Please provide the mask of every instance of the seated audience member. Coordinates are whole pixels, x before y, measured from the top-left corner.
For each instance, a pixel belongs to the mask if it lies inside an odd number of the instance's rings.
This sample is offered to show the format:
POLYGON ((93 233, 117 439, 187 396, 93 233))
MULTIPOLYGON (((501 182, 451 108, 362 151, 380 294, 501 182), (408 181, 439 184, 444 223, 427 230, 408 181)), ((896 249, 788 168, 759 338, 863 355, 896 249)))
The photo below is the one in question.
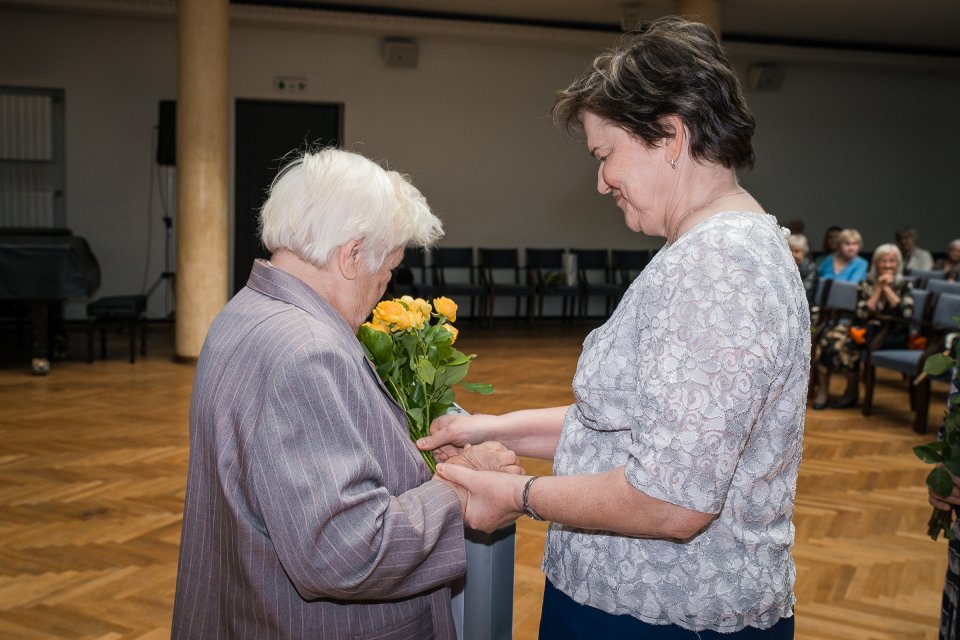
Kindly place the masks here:
POLYGON ((932 255, 929 251, 918 246, 919 239, 916 229, 912 228, 905 228, 897 232, 896 239, 897 244, 903 257, 904 265, 904 269, 908 271, 921 270, 928 271, 933 269, 934 264, 932 255))
POLYGON ((945 279, 951 282, 955 282, 960 281, 960 237, 949 243, 947 250, 947 257, 939 260, 935 263, 934 270, 942 270, 945 275, 945 279))
POLYGON ((821 280, 833 279, 858 283, 867 275, 868 265, 867 261, 859 256, 862 245, 862 237, 856 229, 844 229, 837 235, 837 247, 833 253, 825 258, 820 265, 818 272, 821 280))
POLYGON ((815 262, 818 272, 824 260, 831 255, 837 250, 838 242, 838 237, 843 228, 835 225, 828 227, 824 235, 822 246, 821 255, 817 258, 815 262))
MULTIPOLYGON (((898 248, 892 244, 885 244, 875 249, 867 278, 861 282, 858 294, 857 321, 852 325, 842 322, 828 329, 819 340, 815 357, 818 370, 818 386, 812 405, 813 409, 822 409, 829 405, 833 408, 847 408, 855 406, 858 396, 860 359, 863 351, 873 340, 881 324, 877 316, 892 316, 905 319, 913 316, 913 302, 910 283, 903 279, 903 260, 898 248), (829 379, 832 372, 844 372, 847 377, 847 387, 842 397, 836 401, 829 403, 829 379)), ((894 325, 878 348, 906 348, 909 327, 904 323, 894 325)))
POLYGON ((793 234, 786 239, 794 259, 797 264, 799 271, 805 290, 808 302, 811 307, 814 305, 814 298, 819 280, 816 265, 809 259, 809 244, 807 238, 801 234, 793 234))

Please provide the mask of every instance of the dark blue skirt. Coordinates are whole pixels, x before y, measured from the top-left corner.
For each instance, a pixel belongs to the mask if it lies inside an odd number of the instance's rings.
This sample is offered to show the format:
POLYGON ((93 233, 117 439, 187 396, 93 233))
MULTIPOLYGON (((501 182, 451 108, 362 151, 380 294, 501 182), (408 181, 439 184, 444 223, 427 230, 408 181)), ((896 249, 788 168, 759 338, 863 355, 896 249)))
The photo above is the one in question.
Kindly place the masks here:
POLYGON ((762 630, 750 626, 736 633, 720 633, 713 631, 694 632, 675 625, 651 625, 629 615, 613 615, 596 608, 580 604, 556 588, 547 579, 545 588, 539 633, 540 640, 594 640, 598 638, 611 638, 633 640, 728 640, 734 638, 738 640, 792 640, 794 636, 794 617, 783 618, 771 628, 762 630))

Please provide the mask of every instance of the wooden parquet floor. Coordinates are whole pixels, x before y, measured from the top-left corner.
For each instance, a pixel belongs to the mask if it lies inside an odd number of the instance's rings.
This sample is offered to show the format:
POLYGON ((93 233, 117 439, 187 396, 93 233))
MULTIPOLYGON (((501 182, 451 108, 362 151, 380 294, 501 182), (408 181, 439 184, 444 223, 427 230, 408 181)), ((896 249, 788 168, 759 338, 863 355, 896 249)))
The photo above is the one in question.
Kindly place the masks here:
MULTIPOLYGON (((109 361, 86 365, 80 355, 55 365, 49 377, 31 377, 26 366, 0 365, 0 639, 168 638, 188 451, 187 414, 193 367, 171 363, 172 337, 162 328, 151 336, 150 355, 131 366, 125 361, 122 337, 117 337, 109 361)), ((946 544, 926 539, 925 466, 915 460, 909 448, 928 439, 912 433, 903 385, 898 378, 882 376, 877 390, 877 415, 867 420, 856 410, 809 412, 796 506, 797 638, 815 640, 899 640, 936 638, 941 587, 946 563, 946 544)), ((470 378, 495 384, 498 393, 485 397, 462 393, 458 399, 468 410, 489 413, 572 402, 570 381, 587 327, 544 326, 533 329, 463 326, 460 347, 479 354, 470 378)), ((535 639, 543 586, 540 565, 545 525, 525 519, 518 522, 514 638, 535 639)), ((542 474, 550 472, 549 462, 525 461, 528 471, 542 474)), ((946 394, 936 389, 932 414, 938 416, 946 394)))

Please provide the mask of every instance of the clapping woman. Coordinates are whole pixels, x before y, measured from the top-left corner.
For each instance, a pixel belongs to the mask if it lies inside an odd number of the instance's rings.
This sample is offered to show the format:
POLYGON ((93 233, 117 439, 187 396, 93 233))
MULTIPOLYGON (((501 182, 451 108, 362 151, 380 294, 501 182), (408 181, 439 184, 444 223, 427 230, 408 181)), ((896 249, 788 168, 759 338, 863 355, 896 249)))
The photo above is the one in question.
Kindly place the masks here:
MULTIPOLYGON (((898 247, 893 244, 883 244, 874 251, 867 277, 859 284, 857 310, 857 322, 853 324, 839 323, 824 332, 817 346, 816 360, 818 369, 817 388, 812 404, 812 409, 855 407, 858 397, 860 370, 860 362, 863 350, 873 341, 875 332, 880 324, 877 316, 885 316, 903 319, 912 318, 913 302, 910 283, 903 279, 903 259, 898 247), (829 402, 830 375, 836 372, 844 373, 846 377, 846 389, 840 399, 829 402)), ((906 348, 908 328, 905 323, 894 323, 878 347, 887 349, 906 348)))
POLYGON ((615 49, 596 58, 592 68, 560 95, 553 114, 560 126, 585 134, 587 150, 597 161, 597 190, 614 198, 630 231, 666 238, 667 243, 630 287, 610 319, 586 339, 573 382, 575 405, 488 416, 446 417, 435 420, 431 436, 417 444, 444 459, 466 444, 496 438, 521 455, 553 459, 555 476, 540 478, 464 470, 441 464, 439 474, 468 488, 467 524, 490 530, 522 514, 551 521, 543 567, 547 577, 541 621, 541 638, 791 638, 793 634, 793 505, 801 448, 809 363, 809 315, 804 289, 780 226, 738 182, 736 172, 752 167, 754 123, 735 76, 715 35, 706 26, 671 17, 655 21, 615 49))

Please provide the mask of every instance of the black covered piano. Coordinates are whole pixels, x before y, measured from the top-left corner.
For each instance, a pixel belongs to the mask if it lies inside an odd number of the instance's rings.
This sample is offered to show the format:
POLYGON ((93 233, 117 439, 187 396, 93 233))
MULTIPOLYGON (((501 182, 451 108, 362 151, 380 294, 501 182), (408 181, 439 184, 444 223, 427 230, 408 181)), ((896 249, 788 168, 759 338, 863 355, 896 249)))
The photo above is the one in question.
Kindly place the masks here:
POLYGON ((71 297, 90 297, 100 286, 100 271, 98 263, 85 239, 75 236, 68 229, 22 229, 0 228, 0 305, 12 306, 18 305, 28 309, 32 327, 32 369, 35 374, 44 376, 49 370, 51 355, 51 328, 62 322, 62 302, 71 297))

